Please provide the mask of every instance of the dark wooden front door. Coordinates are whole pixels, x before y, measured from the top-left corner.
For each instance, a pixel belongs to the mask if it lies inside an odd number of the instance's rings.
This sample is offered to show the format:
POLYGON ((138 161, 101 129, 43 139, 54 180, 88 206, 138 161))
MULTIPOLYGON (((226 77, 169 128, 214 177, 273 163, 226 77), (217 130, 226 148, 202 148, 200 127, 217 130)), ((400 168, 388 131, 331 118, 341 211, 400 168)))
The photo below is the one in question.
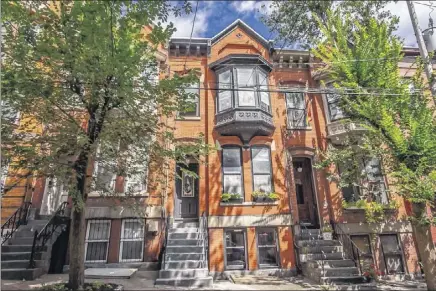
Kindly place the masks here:
POLYGON ((297 200, 298 209, 299 217, 300 222, 304 222, 312 224, 314 226, 318 226, 317 211, 316 202, 315 197, 313 192, 312 181, 312 170, 311 163, 310 159, 306 158, 293 158, 293 168, 294 176, 295 192, 297 200))
POLYGON ((182 171, 182 168, 185 168, 195 173, 198 174, 198 164, 191 164, 186 168, 186 166, 178 164, 176 168, 177 173, 176 184, 175 206, 174 210, 174 214, 175 218, 189 218, 198 217, 198 179, 195 178, 182 171))

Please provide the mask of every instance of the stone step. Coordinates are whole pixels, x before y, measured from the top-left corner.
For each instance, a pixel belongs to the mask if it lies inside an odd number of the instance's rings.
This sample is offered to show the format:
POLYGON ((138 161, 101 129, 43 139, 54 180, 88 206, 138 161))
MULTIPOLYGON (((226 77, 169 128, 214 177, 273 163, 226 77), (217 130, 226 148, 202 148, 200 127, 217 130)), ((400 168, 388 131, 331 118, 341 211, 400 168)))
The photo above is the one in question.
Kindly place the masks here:
MULTIPOLYGON (((351 267, 355 267, 355 265, 354 261, 346 259, 339 259, 337 260, 324 260, 324 268, 334 268, 351 267)), ((321 268, 322 264, 322 261, 320 260, 312 260, 314 261, 309 261, 306 263, 309 267, 314 268, 321 268)))
POLYGON ((300 240, 296 242, 298 244, 296 245, 302 247, 309 246, 317 245, 326 246, 340 246, 340 242, 336 240, 300 240))
POLYGON ((33 243, 34 238, 33 236, 31 237, 15 237, 8 240, 7 244, 10 245, 32 245, 33 243))
POLYGON ((191 227, 187 228, 172 228, 168 229, 168 232, 171 233, 200 233, 200 229, 198 228, 191 227))
POLYGON ((34 236, 34 232, 29 230, 23 230, 19 229, 18 231, 14 233, 14 238, 20 238, 24 237, 29 238, 33 238, 34 236))
POLYGON ((301 252, 305 254, 320 254, 324 252, 325 253, 335 253, 339 252, 342 253, 343 251, 343 247, 341 246, 310 246, 306 247, 302 247, 301 249, 301 252))
POLYGON ((198 261, 203 260, 203 254, 191 253, 167 253, 165 258, 166 262, 177 261, 194 260, 198 261))
POLYGON ((158 285, 180 286, 185 287, 208 287, 212 286, 213 280, 214 279, 211 276, 200 278, 179 278, 175 279, 161 278, 156 279, 155 284, 158 285))
POLYGON ((41 231, 45 225, 46 224, 26 224, 28 225, 24 225, 20 226, 18 230, 20 231, 27 230, 33 231, 38 230, 36 231, 41 231))
POLYGON ((198 232, 186 233, 187 232, 182 232, 180 233, 169 233, 168 238, 169 240, 176 239, 198 239, 200 238, 202 234, 198 232))
POLYGON ((316 234, 301 233, 297 236, 298 240, 321 240, 323 236, 316 234))
POLYGON ((169 254, 188 253, 198 254, 202 254, 203 252, 204 251, 202 246, 167 246, 166 249, 166 253, 169 254))
MULTIPOLYGON (((4 245, 1 247, 2 253, 19 252, 31 252, 32 250, 32 245, 4 245)), ((44 246, 44 252, 47 248, 47 246, 44 246)))
POLYGON ((330 277, 321 277, 320 279, 320 283, 323 284, 341 284, 339 285, 348 284, 361 284, 366 283, 366 281, 365 277, 361 276, 332 276, 330 277))
POLYGON ((1 274, 2 280, 24 280, 28 281, 33 280, 38 277, 42 275, 44 272, 42 268, 28 269, 23 268, 13 269, 3 269, 2 267, 1 274))
POLYGON ((360 291, 368 291, 377 290, 377 284, 375 283, 364 283, 360 284, 357 284, 353 285, 347 284, 343 285, 339 284, 334 284, 335 290, 344 291, 355 291, 353 290, 360 291))
POLYGON ((47 224, 49 220, 29 220, 27 223, 27 225, 36 225, 41 226, 41 225, 43 226, 47 224))
POLYGON ((165 269, 195 269, 200 268, 207 267, 204 261, 198 260, 187 260, 183 261, 174 261, 166 262, 165 265, 165 269))
POLYGON ((320 276, 327 277, 331 277, 350 276, 355 276, 359 275, 359 270, 355 267, 343 267, 339 268, 324 268, 324 272, 321 268, 317 268, 311 269, 320 276))
POLYGON ((208 269, 202 268, 200 269, 172 269, 160 270, 159 273, 159 278, 171 278, 175 279, 190 278, 199 278, 208 276, 208 269))
MULTIPOLYGON (((30 260, 30 258, 31 252, 11 252, 7 253, 3 253, 1 254, 1 258, 2 262, 6 261, 25 260, 30 260)), ((40 260, 42 258, 42 254, 44 253, 35 253, 34 255, 34 259, 36 260, 40 260)))
POLYGON ((168 246, 203 246, 203 240, 197 239, 172 239, 172 238, 168 240, 168 246))
POLYGON ((343 259, 342 253, 328 253, 324 254, 300 254, 300 262, 305 262, 315 260, 339 260, 343 259))
MULTIPOLYGON (((2 269, 18 269, 22 268, 26 269, 29 265, 29 260, 11 260, 9 261, 2 261, 1 265, 2 269)), ((43 265, 44 261, 40 260, 36 260, 35 263, 36 263, 36 267, 40 267, 43 265)))
POLYGON ((174 222, 172 228, 199 228, 199 222, 174 222))

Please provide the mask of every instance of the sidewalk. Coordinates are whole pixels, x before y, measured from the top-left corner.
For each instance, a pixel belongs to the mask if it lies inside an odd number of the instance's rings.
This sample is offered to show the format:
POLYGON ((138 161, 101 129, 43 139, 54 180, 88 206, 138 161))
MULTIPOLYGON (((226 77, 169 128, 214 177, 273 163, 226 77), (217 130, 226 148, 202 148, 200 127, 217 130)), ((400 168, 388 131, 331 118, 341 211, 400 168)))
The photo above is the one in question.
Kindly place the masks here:
MULTIPOLYGON (((198 290, 287 290, 336 290, 325 288, 328 286, 322 286, 312 282, 306 278, 300 277, 280 278, 272 276, 244 276, 246 277, 234 278, 233 282, 229 281, 215 281, 211 288, 195 288, 198 290)), ((86 279, 85 282, 99 282, 120 284, 124 286, 124 291, 135 290, 186 290, 186 287, 154 286, 154 279, 150 278, 145 278, 135 274, 131 279, 86 279)), ((1 290, 28 290, 41 287, 46 284, 52 284, 68 281, 68 274, 47 274, 33 281, 24 281, 2 280, 1 285, 1 290)), ((418 290, 427 290, 424 281, 418 280, 414 281, 390 282, 377 282, 377 290, 381 290, 385 291, 392 290, 403 290, 407 291, 418 290)))

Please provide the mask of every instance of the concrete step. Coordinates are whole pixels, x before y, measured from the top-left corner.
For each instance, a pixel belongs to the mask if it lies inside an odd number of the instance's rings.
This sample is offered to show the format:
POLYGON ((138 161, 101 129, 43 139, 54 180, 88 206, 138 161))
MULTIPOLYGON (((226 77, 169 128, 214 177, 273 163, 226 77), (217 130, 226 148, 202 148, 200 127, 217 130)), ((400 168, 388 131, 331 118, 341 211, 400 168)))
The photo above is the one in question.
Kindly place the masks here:
POLYGON ((49 220, 29 220, 27 223, 27 225, 36 225, 40 226, 41 225, 43 226, 47 224, 49 220))
MULTIPOLYGON (((4 245, 1 247, 2 253, 19 252, 31 252, 32 250, 32 245, 4 245)), ((47 248, 47 246, 44 246, 44 252, 47 248)))
MULTIPOLYGON (((30 258, 31 252, 11 252, 7 253, 3 253, 1 254, 1 258, 2 262, 7 261, 26 260, 30 260, 30 258)), ((43 253, 35 253, 34 255, 34 259, 37 260, 41 260, 42 256, 43 253)))
POLYGON ((187 260, 183 261, 172 261, 165 263, 165 269, 195 269, 200 268, 207 267, 205 263, 205 262, 198 260, 187 260))
MULTIPOLYGON (((8 261, 2 261, 1 264, 1 268, 4 269, 19 269, 21 268, 26 269, 29 265, 29 260, 12 260, 8 261)), ((42 266, 44 261, 40 260, 36 260, 35 263, 36 263, 36 267, 40 267, 42 266)))
POLYGON ((197 239, 172 239, 172 238, 168 240, 168 246, 203 246, 203 240, 197 239))
POLYGON ((28 230, 33 231, 38 230, 38 231, 42 230, 45 225, 46 224, 26 224, 28 225, 24 225, 20 226, 18 230, 20 231, 24 230, 28 230))
POLYGON ((339 260, 343 259, 342 253, 328 253, 324 254, 300 254, 300 262, 305 262, 315 260, 339 260))
POLYGON ((191 253, 167 253, 166 256, 166 262, 175 261, 196 260, 197 261, 203 260, 203 254, 191 253))
POLYGON ((174 269, 160 270, 159 273, 159 278, 170 278, 174 279, 191 278, 200 278, 208 276, 208 269, 200 268, 202 269, 174 269))
POLYGON ((361 284, 366 283, 366 279, 362 276, 337 276, 333 277, 321 277, 320 279, 320 283, 323 284, 337 284, 341 285, 348 284, 361 284))
POLYGON ((302 247, 318 245, 323 246, 340 246, 340 242, 336 240, 300 240, 296 242, 298 244, 296 245, 302 247))
POLYGON ((344 267, 340 268, 324 268, 324 272, 321 268, 315 268, 311 270, 316 273, 321 277, 331 277, 350 276, 355 276, 359 275, 359 270, 355 267, 344 267))
POLYGON ((19 229, 18 231, 14 233, 14 238, 24 238, 22 237, 29 238, 33 238, 34 236, 34 232, 33 232, 29 230, 23 230, 19 229))
POLYGON ((191 227, 187 228, 174 228, 168 229, 168 232, 171 233, 198 233, 200 232, 199 228, 191 227))
POLYGON ((8 240, 7 244, 10 245, 32 245, 33 243, 34 238, 33 236, 31 237, 15 237, 8 240))
MULTIPOLYGON (((346 259, 340 259, 336 260, 324 260, 324 268, 330 268, 355 267, 355 265, 354 261, 346 259)), ((322 264, 322 261, 320 260, 314 260, 312 261, 308 261, 306 264, 309 266, 307 267, 316 268, 321 268, 322 264)))
POLYGON ((342 253, 343 251, 343 247, 341 246, 310 246, 306 247, 302 247, 300 251, 304 254, 320 254, 324 252, 325 253, 335 253, 339 252, 342 253))
POLYGON ((174 222, 172 228, 199 228, 199 222, 174 222))
POLYGON ((166 253, 169 254, 188 253, 198 254, 202 254, 203 252, 204 251, 202 246, 167 246, 166 249, 166 253))
POLYGON ((201 237, 201 233, 197 232, 188 233, 184 232, 179 232, 181 233, 169 233, 168 238, 169 240, 176 239, 198 239, 201 237))
POLYGON ((193 287, 208 287, 212 286, 213 280, 214 279, 210 276, 202 278, 180 278, 174 279, 160 278, 156 279, 155 284, 156 285, 167 285, 172 286, 193 287))
POLYGON ((33 280, 38 277, 42 275, 44 272, 42 268, 28 269, 21 268, 17 269, 3 269, 2 267, 1 274, 2 280, 24 280, 28 281, 33 280))

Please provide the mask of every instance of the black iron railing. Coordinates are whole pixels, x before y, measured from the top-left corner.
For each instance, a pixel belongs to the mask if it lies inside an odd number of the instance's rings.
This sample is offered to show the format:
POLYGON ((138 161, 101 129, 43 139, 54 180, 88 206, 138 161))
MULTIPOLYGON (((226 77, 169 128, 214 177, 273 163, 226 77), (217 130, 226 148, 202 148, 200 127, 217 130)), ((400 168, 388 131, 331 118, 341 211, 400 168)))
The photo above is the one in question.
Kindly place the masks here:
POLYGON ((35 259, 35 254, 44 250, 48 241, 50 240, 55 233, 61 232, 65 231, 68 225, 69 217, 65 216, 65 212, 68 202, 63 202, 58 208, 47 223, 40 232, 36 231, 34 233, 34 237, 31 254, 29 262, 28 268, 35 268, 36 264, 35 259))
POLYGON ((337 239, 341 244, 343 248, 343 252, 345 255, 347 259, 349 259, 353 260, 359 272, 359 275, 362 275, 364 271, 364 267, 363 262, 366 257, 366 254, 360 250, 357 246, 352 240, 349 234, 345 233, 341 227, 337 224, 333 224, 334 230, 334 234, 337 239))
POLYGON ((200 231, 201 239, 203 243, 203 261, 204 265, 203 268, 208 268, 208 226, 206 214, 207 213, 203 212, 202 215, 200 223, 200 231))
POLYGON ((166 249, 168 242, 169 216, 166 215, 166 211, 163 208, 161 216, 162 220, 161 233, 165 233, 164 234, 161 251, 161 269, 166 269, 166 249))
POLYGON ((31 202, 24 202, 8 219, 2 226, 1 229, 2 246, 9 238, 11 238, 20 225, 26 225, 28 220, 28 215, 29 209, 31 205, 31 202))

